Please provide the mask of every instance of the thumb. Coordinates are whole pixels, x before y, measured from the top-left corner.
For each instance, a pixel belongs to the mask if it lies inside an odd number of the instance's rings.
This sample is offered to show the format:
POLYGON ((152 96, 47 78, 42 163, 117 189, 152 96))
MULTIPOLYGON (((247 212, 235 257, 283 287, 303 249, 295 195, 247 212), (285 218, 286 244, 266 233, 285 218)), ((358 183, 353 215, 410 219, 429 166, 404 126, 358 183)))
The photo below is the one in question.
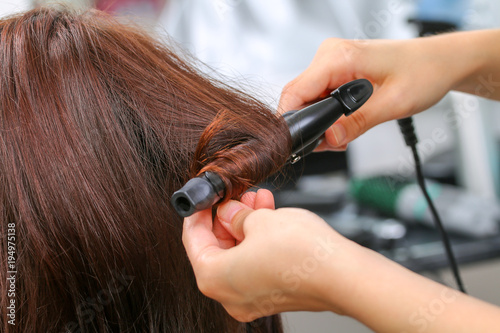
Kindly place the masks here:
POLYGON ((247 216, 255 210, 246 205, 238 201, 231 200, 219 206, 217 210, 217 216, 220 222, 224 227, 233 237, 239 241, 242 241, 244 238, 244 229, 243 231, 244 222, 247 216))

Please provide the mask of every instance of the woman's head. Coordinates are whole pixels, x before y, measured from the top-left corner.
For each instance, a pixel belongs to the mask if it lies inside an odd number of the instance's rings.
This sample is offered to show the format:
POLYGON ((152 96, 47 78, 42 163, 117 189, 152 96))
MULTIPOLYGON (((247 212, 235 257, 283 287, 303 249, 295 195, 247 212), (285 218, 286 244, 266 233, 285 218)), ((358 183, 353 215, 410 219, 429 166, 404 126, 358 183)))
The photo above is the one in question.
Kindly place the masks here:
POLYGON ((181 242, 182 221, 169 204, 170 195, 188 179, 209 169, 220 174, 228 187, 227 197, 237 197, 249 186, 261 180, 282 166, 289 152, 289 139, 284 122, 255 100, 205 77, 169 49, 135 28, 129 28, 98 12, 76 13, 56 8, 41 8, 0 22, 0 184, 1 258, 3 267, 7 266, 7 234, 15 234, 15 266, 17 271, 15 289, 16 326, 8 326, 6 305, 10 300, 5 269, 1 271, 1 328, 22 331, 100 332, 117 331, 206 332, 233 331, 240 326, 230 319, 220 306, 199 293, 181 242))

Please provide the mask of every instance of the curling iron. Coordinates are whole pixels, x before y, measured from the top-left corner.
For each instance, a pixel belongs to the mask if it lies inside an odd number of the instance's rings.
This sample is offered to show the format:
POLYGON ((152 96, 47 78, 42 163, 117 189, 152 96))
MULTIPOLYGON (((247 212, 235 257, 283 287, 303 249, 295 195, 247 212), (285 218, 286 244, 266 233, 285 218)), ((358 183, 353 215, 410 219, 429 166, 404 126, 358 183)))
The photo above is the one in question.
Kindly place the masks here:
MULTIPOLYGON (((297 162, 304 156, 312 152, 321 141, 325 131, 343 115, 348 116, 361 107, 369 98, 374 90, 371 84, 367 79, 358 79, 345 84, 332 92, 329 97, 302 109, 288 112, 282 115, 289 128, 292 141, 292 151, 287 161, 292 164, 297 162)), ((180 216, 187 217, 196 212, 209 208, 218 202, 224 197, 225 185, 221 178, 215 172, 206 172, 196 177, 191 179, 179 190, 174 193, 171 199, 171 203, 180 216)))

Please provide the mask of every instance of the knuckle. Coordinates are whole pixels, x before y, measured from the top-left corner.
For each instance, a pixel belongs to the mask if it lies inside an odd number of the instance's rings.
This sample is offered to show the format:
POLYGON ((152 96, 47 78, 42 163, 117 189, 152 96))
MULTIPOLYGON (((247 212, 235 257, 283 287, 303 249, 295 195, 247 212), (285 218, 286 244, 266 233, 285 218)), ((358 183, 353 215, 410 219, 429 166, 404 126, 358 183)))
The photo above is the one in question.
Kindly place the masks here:
POLYGON ((360 44, 356 41, 346 39, 330 38, 324 41, 323 41, 318 50, 319 57, 326 57, 331 58, 332 54, 340 54, 345 56, 345 59, 351 59, 356 53, 359 49, 358 44, 360 44))
POLYGON ((282 90, 282 95, 286 96, 295 84, 297 80, 298 79, 293 79, 293 80, 289 82, 286 84, 285 85, 282 90))
POLYGON ((286 102, 295 95, 296 85, 300 77, 301 76, 299 76, 286 84, 283 88, 281 94, 281 103, 286 102))
POLYGON ((294 100, 298 98, 297 96, 300 92, 300 88, 299 90, 296 85, 299 80, 300 76, 299 76, 285 85, 282 90, 278 110, 279 113, 284 113, 294 107, 295 107, 294 102, 294 100))
POLYGON ((335 37, 331 37, 322 41, 322 42, 319 47, 320 52, 321 51, 325 51, 330 49, 343 41, 342 39, 334 38, 335 37))
POLYGON ((242 306, 236 306, 232 305, 230 306, 224 306, 225 309, 228 313, 231 316, 235 319, 240 322, 250 322, 263 316, 262 315, 262 314, 256 312, 252 312, 251 310, 246 307, 242 306))
POLYGON ((197 286, 201 293, 208 297, 216 299, 217 294, 217 290, 220 288, 217 284, 220 279, 213 270, 213 264, 203 256, 200 256, 196 263, 193 267, 196 279, 197 286))
POLYGON ((197 279, 196 279, 198 287, 201 293, 208 297, 213 298, 215 296, 214 292, 216 289, 214 285, 214 279, 208 277, 202 274, 201 276, 197 276, 197 279))

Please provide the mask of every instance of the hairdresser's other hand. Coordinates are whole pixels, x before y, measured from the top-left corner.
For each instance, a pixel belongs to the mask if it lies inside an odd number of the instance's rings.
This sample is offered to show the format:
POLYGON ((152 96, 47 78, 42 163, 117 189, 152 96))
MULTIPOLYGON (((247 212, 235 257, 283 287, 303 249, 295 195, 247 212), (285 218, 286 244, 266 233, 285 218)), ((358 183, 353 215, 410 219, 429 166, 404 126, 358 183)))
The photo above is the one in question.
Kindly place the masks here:
POLYGON ((270 209, 252 209, 272 205, 273 199, 269 191, 261 190, 251 200, 244 198, 248 205, 237 201, 231 201, 220 206, 217 212, 217 219, 240 244, 231 248, 222 245, 212 230, 212 216, 210 210, 203 211, 185 219, 183 239, 187 252, 193 266, 199 288, 206 295, 220 302, 232 316, 241 321, 250 321, 260 317, 285 311, 301 310, 320 311, 327 310, 341 312, 340 308, 326 298, 325 287, 337 295, 336 299, 349 299, 349 293, 353 286, 354 280, 341 270, 332 274, 325 274, 329 269, 353 267, 356 260, 356 245, 338 234, 318 216, 306 210, 290 208, 274 210, 270 209), (319 281, 325 275, 335 276, 334 280, 328 280, 328 288, 325 281, 319 281))
MULTIPOLYGON (((301 310, 310 311, 332 311, 353 317, 377 332, 427 332, 432 333, 455 332, 492 332, 498 329, 499 308, 460 293, 405 269, 377 253, 359 246, 339 235, 315 214, 301 209, 255 209, 238 201, 231 201, 219 207, 216 218, 240 244, 227 248, 222 247, 212 230, 212 217, 211 210, 202 211, 184 220, 183 241, 194 270, 199 288, 206 295, 220 302, 233 317, 241 321, 250 321, 256 318, 285 311, 301 310)), ((263 190, 244 199, 251 206, 272 206, 272 194, 263 190)))
POLYGON ((402 118, 423 110, 440 100, 452 86, 445 66, 446 59, 436 59, 430 61, 428 52, 423 50, 411 41, 355 41, 336 39, 329 39, 323 42, 309 67, 295 79, 285 86, 280 102, 280 108, 284 111, 300 108, 326 94, 344 83, 361 78, 367 78, 374 86, 374 93, 365 105, 348 117, 343 117, 325 133, 325 139, 319 149, 344 150, 347 144, 373 126, 392 119, 402 118))
POLYGON ((436 103, 451 89, 472 93, 486 97, 498 99, 500 95, 499 83, 500 67, 495 64, 499 49, 496 42, 500 34, 499 30, 493 31, 455 33, 438 36, 399 41, 389 40, 362 40, 354 41, 331 38, 323 42, 309 67, 302 74, 285 86, 280 101, 280 112, 301 108, 325 95, 330 91, 347 82, 355 79, 366 78, 374 85, 374 93, 365 105, 348 117, 343 117, 326 132, 326 139, 318 149, 343 150, 348 143, 372 127, 385 121, 406 117, 424 110, 436 103), (480 86, 482 80, 486 86, 480 86), (490 66, 485 65, 490 61, 490 66))

